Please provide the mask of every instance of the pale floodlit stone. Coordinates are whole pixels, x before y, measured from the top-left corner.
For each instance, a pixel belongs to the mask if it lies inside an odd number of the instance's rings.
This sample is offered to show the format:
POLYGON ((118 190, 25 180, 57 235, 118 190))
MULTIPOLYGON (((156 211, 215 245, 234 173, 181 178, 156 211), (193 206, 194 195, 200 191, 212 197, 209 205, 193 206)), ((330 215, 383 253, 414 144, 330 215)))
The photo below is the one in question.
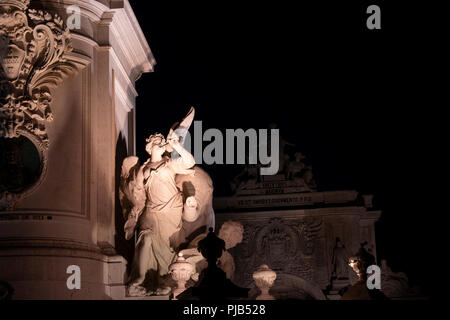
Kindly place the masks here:
POLYGON ((277 277, 276 272, 272 270, 266 265, 261 265, 253 274, 253 278, 257 286, 261 290, 261 294, 255 300, 275 300, 275 298, 269 294, 269 291, 277 277))
POLYGON ((182 253, 179 253, 177 260, 172 264, 171 264, 169 268, 169 272, 174 280, 177 282, 177 288, 173 292, 174 301, 178 295, 186 289, 186 283, 191 277, 194 273, 194 269, 193 265, 186 261, 182 253))
MULTIPOLYGON (((194 118, 195 109, 191 108, 186 117, 178 124, 171 129, 167 137, 159 133, 152 134, 146 141, 145 149, 149 156, 147 161, 141 165, 137 157, 128 157, 123 161, 119 194, 124 216, 126 222, 124 228, 126 238, 130 240, 139 226, 134 258, 131 265, 131 270, 128 281, 129 288, 136 287, 140 290, 128 290, 129 294, 138 296, 147 295, 151 292, 158 294, 165 291, 167 286, 165 277, 169 272, 170 263, 175 259, 175 254, 182 246, 190 249, 195 248, 202 235, 198 230, 203 230, 203 236, 209 227, 214 226, 214 212, 212 208, 212 195, 213 191, 212 182, 208 174, 201 169, 195 166, 195 159, 183 146, 179 141, 184 141, 184 137, 179 132, 179 128, 189 128, 194 118), (198 236, 191 240, 193 233, 198 236), (166 152, 172 152, 169 157, 166 152)), ((193 262, 191 258, 186 263, 193 262)))
MULTIPOLYGON (((6 104, 0 105, 0 136, 9 141, 20 138, 29 140, 37 151, 36 162, 41 169, 35 182, 20 192, 0 192, 0 216, 11 216, 0 220, 0 272, 2 280, 7 281, 14 289, 13 299, 120 299, 125 297, 125 286, 127 261, 117 252, 115 216, 115 157, 123 146, 127 154, 135 153, 134 147, 136 80, 143 73, 152 71, 155 60, 128 1, 116 1, 113 8, 109 1, 45 0, 0 0, 0 77, 2 98, 8 96, 6 104), (72 30, 67 29, 67 8, 75 3, 81 10, 81 29, 72 30), (71 290, 66 285, 69 275, 65 270, 72 265, 80 266, 81 288, 71 290)), ((23 171, 15 176, 19 182, 23 171)))

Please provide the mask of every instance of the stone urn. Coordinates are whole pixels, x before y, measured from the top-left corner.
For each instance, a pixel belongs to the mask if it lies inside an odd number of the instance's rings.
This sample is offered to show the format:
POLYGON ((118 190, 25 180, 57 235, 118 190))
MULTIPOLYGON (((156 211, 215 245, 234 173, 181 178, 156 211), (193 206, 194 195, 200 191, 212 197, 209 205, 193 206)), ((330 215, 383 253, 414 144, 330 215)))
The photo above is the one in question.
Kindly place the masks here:
POLYGON ((182 253, 179 253, 176 261, 169 266, 169 274, 171 274, 173 280, 177 281, 177 288, 173 292, 173 299, 176 300, 176 297, 181 293, 186 290, 185 284, 195 272, 194 266, 185 260, 182 253))
POLYGON ((264 264, 259 267, 253 274, 253 278, 257 286, 261 290, 261 294, 255 300, 275 300, 275 298, 268 293, 273 284, 277 276, 275 271, 271 270, 268 266, 264 264))

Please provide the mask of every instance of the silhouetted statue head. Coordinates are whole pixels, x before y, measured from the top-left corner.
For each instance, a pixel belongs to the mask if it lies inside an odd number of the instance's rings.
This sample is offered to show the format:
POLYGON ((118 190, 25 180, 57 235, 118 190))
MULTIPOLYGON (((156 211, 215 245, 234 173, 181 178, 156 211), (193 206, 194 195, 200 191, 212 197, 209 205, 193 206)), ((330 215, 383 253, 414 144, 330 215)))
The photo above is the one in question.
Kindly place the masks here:
POLYGON ((213 268, 216 266, 216 261, 221 257, 223 252, 225 249, 225 241, 217 237, 214 232, 213 228, 209 228, 209 232, 207 236, 198 243, 198 249, 208 262, 208 267, 213 268))

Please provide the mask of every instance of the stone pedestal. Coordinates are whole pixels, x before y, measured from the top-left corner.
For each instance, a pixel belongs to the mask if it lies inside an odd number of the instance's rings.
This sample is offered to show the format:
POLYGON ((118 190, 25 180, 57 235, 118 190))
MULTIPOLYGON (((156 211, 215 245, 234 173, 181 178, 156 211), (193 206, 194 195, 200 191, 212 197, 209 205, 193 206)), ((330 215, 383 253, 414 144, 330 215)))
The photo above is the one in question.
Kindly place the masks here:
MULTIPOLYGON (((44 81, 49 90, 44 93, 48 103, 46 112, 51 114, 37 124, 39 131, 28 125, 15 133, 30 140, 36 150, 37 178, 18 192, 11 190, 0 195, 0 279, 9 282, 15 289, 14 299, 111 299, 124 297, 127 261, 123 258, 117 244, 122 226, 116 212, 116 197, 117 171, 123 157, 134 154, 134 130, 135 82, 143 72, 151 72, 155 63, 150 49, 127 0, 121 1, 31 1, 30 5, 27 0, 0 0, 0 10, 16 10, 27 19, 31 29, 40 23, 39 16, 49 13, 57 24, 61 23, 72 49, 67 46, 61 56, 53 56, 60 70, 51 64, 45 66, 41 79, 26 84, 45 90, 38 85, 44 81), (80 29, 68 30, 64 25, 69 17, 66 11, 69 5, 76 5, 80 10, 80 29), (71 264, 80 267, 81 289, 69 289, 66 283, 71 274, 65 273, 71 264)), ((27 43, 31 39, 25 39, 21 46, 45 51, 47 40, 27 43)), ((19 91, 20 85, 11 74, 10 82, 19 91)))
POLYGON ((339 293, 340 290, 350 285, 350 283, 349 279, 335 279, 331 281, 331 288, 328 293, 327 295, 327 299, 332 300, 340 300, 341 296, 339 293))
POLYGON ((275 300, 275 298, 268 293, 273 284, 276 278, 276 273, 272 270, 266 265, 261 265, 253 274, 253 279, 255 280, 256 286, 260 289, 261 293, 255 300, 275 300))

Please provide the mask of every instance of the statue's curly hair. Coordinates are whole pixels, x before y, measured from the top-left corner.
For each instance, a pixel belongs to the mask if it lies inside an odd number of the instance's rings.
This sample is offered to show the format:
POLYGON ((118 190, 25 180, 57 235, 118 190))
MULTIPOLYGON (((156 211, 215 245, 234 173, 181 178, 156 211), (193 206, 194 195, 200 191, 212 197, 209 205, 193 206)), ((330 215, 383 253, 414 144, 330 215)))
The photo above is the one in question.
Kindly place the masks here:
POLYGON ((165 139, 164 135, 163 135, 160 133, 156 133, 151 135, 146 139, 146 143, 151 145, 150 146, 149 148, 146 148, 146 150, 150 155, 151 153, 151 149, 153 146, 155 140, 158 139, 165 139))

